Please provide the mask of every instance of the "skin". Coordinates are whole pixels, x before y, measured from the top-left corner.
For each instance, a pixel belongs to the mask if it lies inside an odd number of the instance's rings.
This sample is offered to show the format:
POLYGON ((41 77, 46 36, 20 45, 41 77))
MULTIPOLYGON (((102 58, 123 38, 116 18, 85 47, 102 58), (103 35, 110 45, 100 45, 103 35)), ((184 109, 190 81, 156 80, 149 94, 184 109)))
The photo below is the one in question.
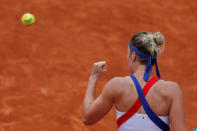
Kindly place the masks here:
MULTIPOLYGON (((107 65, 105 61, 101 61, 93 64, 92 71, 89 80, 87 89, 84 100, 83 109, 83 121, 85 125, 90 125, 95 123, 103 117, 109 112, 113 105, 115 105, 116 109, 122 112, 127 112, 130 108, 135 102, 138 96, 138 95, 133 82, 129 76, 123 77, 114 77, 106 84, 101 93, 97 98, 95 97, 96 91, 96 85, 98 80, 104 73, 107 69, 107 65)), ((152 110, 159 116, 169 116, 170 121, 171 125, 171 129, 174 131, 187 131, 186 123, 185 121, 183 101, 183 96, 180 88, 178 84, 174 82, 162 80, 160 80, 152 86, 146 97, 147 100, 152 110)), ((146 83, 143 79, 143 77, 146 67, 146 65, 141 64, 139 61, 139 57, 133 51, 131 54, 130 50, 127 57, 129 68, 131 73, 135 75, 139 82, 142 88, 144 87, 146 83)), ((146 114, 142 106, 141 106, 137 113, 146 114)), ((153 73, 151 72, 149 79, 153 77, 153 73)))

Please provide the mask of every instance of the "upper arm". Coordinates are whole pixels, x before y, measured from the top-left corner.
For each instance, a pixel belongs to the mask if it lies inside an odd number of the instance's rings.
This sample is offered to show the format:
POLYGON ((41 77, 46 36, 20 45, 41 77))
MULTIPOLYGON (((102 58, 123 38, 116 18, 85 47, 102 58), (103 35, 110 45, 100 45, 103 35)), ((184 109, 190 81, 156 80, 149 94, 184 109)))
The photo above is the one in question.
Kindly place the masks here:
POLYGON ((173 92, 172 97, 172 102, 170 112, 170 120, 171 126, 173 131, 187 131, 187 129, 185 119, 184 110, 183 99, 183 95, 181 90, 179 86, 175 83, 173 83, 172 87, 172 91, 170 92, 173 92))
POLYGON ((114 94, 113 89, 115 83, 115 79, 110 80, 107 84, 106 84, 101 93, 91 104, 88 110, 85 115, 85 120, 86 118, 85 122, 86 120, 85 124, 92 124, 96 122, 102 118, 107 112, 109 112, 113 105, 114 94))

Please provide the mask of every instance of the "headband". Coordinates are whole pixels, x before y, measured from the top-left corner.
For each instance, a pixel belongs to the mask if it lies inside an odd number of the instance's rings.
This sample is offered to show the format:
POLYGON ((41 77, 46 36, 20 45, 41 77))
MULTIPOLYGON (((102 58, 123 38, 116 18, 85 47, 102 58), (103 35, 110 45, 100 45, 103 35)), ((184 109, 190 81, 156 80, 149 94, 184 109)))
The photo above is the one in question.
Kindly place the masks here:
POLYGON ((147 63, 145 72, 143 80, 144 79, 146 81, 148 81, 149 76, 151 71, 152 63, 154 60, 155 62, 157 77, 161 78, 159 77, 161 77, 160 74, 157 62, 157 56, 152 56, 145 54, 137 49, 137 48, 133 46, 132 42, 130 40, 129 46, 130 50, 134 51, 137 55, 143 58, 147 58, 148 59, 148 63, 147 63))

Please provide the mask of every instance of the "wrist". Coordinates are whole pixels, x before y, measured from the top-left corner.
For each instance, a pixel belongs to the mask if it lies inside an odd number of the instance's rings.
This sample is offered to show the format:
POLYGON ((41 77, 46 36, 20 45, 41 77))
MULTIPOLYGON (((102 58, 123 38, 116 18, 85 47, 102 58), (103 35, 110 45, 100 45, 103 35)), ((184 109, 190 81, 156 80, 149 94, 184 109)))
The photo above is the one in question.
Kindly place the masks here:
POLYGON ((98 80, 98 76, 91 74, 89 78, 89 80, 93 80, 97 81, 98 80))

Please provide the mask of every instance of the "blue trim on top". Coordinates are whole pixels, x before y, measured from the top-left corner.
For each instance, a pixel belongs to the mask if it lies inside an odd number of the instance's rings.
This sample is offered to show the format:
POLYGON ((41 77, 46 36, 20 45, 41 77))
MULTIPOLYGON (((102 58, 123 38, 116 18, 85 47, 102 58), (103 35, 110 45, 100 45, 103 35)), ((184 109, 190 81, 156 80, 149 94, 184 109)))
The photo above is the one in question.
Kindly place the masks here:
POLYGON ((164 122, 153 112, 148 103, 146 100, 146 99, 144 95, 141 87, 138 81, 134 75, 132 75, 130 76, 134 83, 138 93, 140 99, 144 109, 148 116, 161 130, 166 131, 170 131, 170 127, 164 122))

